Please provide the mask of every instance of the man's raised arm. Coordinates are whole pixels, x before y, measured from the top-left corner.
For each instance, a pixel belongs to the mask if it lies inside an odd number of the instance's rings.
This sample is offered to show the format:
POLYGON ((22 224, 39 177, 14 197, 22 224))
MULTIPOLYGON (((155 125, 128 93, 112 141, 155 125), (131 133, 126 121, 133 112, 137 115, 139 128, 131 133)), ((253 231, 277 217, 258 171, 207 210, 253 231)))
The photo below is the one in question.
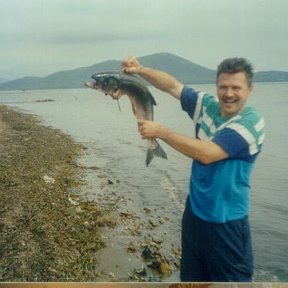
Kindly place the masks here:
POLYGON ((142 66, 134 56, 132 56, 123 61, 122 62, 122 70, 127 73, 136 73, 147 81, 155 87, 174 96, 175 98, 180 99, 180 96, 183 89, 184 85, 177 80, 172 76, 165 72, 151 68, 142 66))

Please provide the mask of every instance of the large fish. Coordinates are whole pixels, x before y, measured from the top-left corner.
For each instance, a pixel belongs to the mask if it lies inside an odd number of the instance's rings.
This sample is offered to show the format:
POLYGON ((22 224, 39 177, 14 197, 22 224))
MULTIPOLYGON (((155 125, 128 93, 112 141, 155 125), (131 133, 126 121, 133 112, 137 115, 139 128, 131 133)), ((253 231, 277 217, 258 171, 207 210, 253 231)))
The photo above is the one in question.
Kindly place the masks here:
MULTIPOLYGON (((128 74, 124 72, 120 71, 121 72, 106 72, 96 73, 90 77, 95 80, 92 82, 86 82, 85 85, 89 87, 103 92, 107 95, 112 93, 117 95, 127 95, 130 100, 132 105, 132 109, 138 121, 139 120, 148 120, 153 121, 153 106, 157 104, 155 100, 146 86, 143 80, 139 77, 135 75, 128 74)), ((147 167, 154 157, 155 156, 161 157, 167 159, 166 153, 155 139, 147 139, 147 144, 146 165, 147 167)))

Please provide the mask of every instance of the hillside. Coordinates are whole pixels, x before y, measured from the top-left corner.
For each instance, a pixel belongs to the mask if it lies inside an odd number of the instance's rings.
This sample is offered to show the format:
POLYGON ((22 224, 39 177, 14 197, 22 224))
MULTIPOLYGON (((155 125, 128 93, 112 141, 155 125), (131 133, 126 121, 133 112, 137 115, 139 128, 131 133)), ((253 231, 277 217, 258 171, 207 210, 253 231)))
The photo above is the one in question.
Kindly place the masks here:
MULTIPOLYGON (((83 83, 90 79, 91 75, 97 72, 120 70, 120 61, 114 60, 109 60, 86 67, 77 68, 73 70, 56 72, 45 77, 26 77, 7 82, 0 83, 0 90, 23 90, 46 89, 55 89, 78 88, 83 87, 83 83)), ((143 65, 165 71, 176 77, 179 81, 185 84, 206 84, 215 83, 216 71, 208 69, 175 55, 167 53, 159 53, 137 58, 143 65)), ((280 82, 288 81, 288 72, 278 71, 268 71, 266 72, 259 72, 255 74, 255 82, 280 82)))

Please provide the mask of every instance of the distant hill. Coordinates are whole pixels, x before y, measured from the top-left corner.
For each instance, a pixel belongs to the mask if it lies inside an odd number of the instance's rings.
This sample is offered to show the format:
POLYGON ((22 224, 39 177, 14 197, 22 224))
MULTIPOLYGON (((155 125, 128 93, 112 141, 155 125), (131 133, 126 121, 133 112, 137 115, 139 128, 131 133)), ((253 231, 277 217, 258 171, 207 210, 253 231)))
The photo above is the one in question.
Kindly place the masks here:
POLYGON ((112 60, 113 61, 107 61, 87 67, 78 68, 73 70, 56 72, 45 77, 26 77, 0 84, 0 90, 24 90, 47 89, 56 89, 77 88, 84 87, 83 83, 90 79, 91 75, 98 71, 115 70, 119 69, 120 62, 112 60))
POLYGON ((288 72, 280 71, 265 71, 263 72, 259 72, 255 73, 254 81, 257 82, 287 82, 288 80, 288 72))
MULTIPOLYGON (((0 82, 0 90, 24 90, 47 89, 55 89, 78 88, 83 87, 83 83, 90 79, 93 73, 105 71, 114 71, 120 69, 120 61, 114 60, 110 60, 87 67, 83 67, 72 70, 56 72, 45 77, 26 77, 3 83, 0 82)), ((168 72, 175 77, 181 82, 185 84, 206 84, 215 83, 216 71, 208 69, 175 55, 167 53, 159 53, 151 55, 138 58, 141 64, 168 72)), ((257 82, 284 82, 288 81, 288 72, 278 71, 269 71, 265 72, 256 72, 254 80, 257 82)))

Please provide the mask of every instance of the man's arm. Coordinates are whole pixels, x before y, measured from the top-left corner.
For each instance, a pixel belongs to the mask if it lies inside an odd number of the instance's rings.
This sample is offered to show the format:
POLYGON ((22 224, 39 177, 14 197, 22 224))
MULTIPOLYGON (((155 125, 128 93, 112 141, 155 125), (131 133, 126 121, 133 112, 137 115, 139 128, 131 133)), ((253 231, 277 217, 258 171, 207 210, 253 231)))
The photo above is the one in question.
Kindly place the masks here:
POLYGON ((204 164, 208 164, 225 159, 229 157, 228 153, 218 145, 211 141, 205 141, 197 139, 182 135, 171 130, 155 122, 143 120, 138 122, 139 131, 143 138, 158 138, 162 140, 171 146, 171 147, 185 155, 198 161, 204 164))
POLYGON ((178 81, 173 77, 167 73, 162 71, 142 66, 134 56, 122 61, 122 69, 127 73, 136 73, 147 81, 154 86, 159 89, 170 94, 176 98, 179 99, 184 86, 183 84, 178 81))

